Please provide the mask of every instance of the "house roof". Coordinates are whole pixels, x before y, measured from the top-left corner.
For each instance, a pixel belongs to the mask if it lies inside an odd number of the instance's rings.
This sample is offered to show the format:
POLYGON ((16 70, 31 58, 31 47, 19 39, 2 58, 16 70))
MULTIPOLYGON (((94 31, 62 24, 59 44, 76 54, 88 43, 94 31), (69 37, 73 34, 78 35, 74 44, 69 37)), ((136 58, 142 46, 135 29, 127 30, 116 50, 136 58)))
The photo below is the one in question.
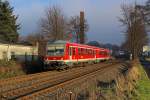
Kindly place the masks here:
POLYGON ((13 42, 9 43, 10 42, 0 40, 1 45, 2 44, 6 44, 17 45, 32 46, 32 44, 28 42, 24 41, 16 42, 18 43, 11 43, 13 42))

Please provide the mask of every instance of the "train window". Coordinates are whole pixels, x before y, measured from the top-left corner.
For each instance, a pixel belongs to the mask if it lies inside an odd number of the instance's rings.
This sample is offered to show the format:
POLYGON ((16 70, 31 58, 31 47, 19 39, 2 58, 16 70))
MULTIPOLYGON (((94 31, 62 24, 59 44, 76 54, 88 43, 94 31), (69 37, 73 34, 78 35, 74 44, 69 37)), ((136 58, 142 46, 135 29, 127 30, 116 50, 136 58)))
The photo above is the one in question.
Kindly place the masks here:
POLYGON ((89 50, 89 53, 92 54, 92 50, 89 50))
POLYGON ((59 56, 64 54, 64 49, 57 49, 55 50, 47 50, 47 55, 52 56, 59 56))
POLYGON ((104 50, 104 55, 106 55, 106 52, 104 50))
POLYGON ((88 54, 88 49, 85 49, 85 54, 88 54))
POLYGON ((99 54, 102 55, 103 55, 103 51, 100 51, 99 54))
POLYGON ((83 48, 83 53, 85 56, 86 52, 86 49, 83 48))
POLYGON ((93 49, 93 55, 95 55, 95 51, 93 49))
POLYGON ((78 48, 78 53, 80 56, 81 52, 81 48, 78 48))
POLYGON ((69 55, 69 47, 67 45, 64 49, 64 53, 65 55, 69 55))
POLYGON ((108 54, 104 51, 100 51, 99 54, 102 55, 106 55, 108 54))
POLYGON ((86 49, 83 49, 84 53, 85 56, 86 54, 86 49))
POLYGON ((82 55, 86 54, 85 53, 84 48, 82 48, 82 55))
POLYGON ((48 46, 47 49, 47 55, 52 56, 63 56, 64 55, 64 51, 65 47, 62 45, 63 46, 57 45, 53 45, 55 46, 48 46))
POLYGON ((88 51, 88 54, 90 54, 90 48, 88 51))
POLYGON ((87 52, 86 54, 86 49, 84 49, 84 53, 86 56, 87 52))
POLYGON ((90 50, 88 48, 87 50, 87 54, 89 54, 90 50))
POLYGON ((105 55, 108 56, 108 52, 105 52, 105 55))
POLYGON ((99 55, 102 55, 101 51, 100 50, 99 55))
POLYGON ((83 55, 83 48, 81 48, 81 55, 83 55))
POLYGON ((75 48, 72 48, 72 52, 74 56, 76 53, 75 52, 75 48))
POLYGON ((72 53, 72 47, 69 47, 69 54, 71 57, 72 53))
POLYGON ((90 54, 90 50, 88 50, 88 54, 90 54))

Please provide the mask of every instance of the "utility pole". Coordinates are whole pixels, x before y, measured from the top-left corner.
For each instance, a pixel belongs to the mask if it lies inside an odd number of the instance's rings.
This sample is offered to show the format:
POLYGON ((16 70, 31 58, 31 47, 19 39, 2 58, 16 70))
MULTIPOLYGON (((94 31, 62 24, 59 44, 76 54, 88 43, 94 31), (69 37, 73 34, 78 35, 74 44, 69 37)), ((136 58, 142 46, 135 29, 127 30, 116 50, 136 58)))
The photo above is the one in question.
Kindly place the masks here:
POLYGON ((85 27, 84 26, 85 22, 84 24, 85 21, 84 16, 84 12, 82 10, 80 13, 80 28, 79 39, 81 44, 84 44, 85 42, 85 30, 84 32, 85 28, 84 30, 85 27))

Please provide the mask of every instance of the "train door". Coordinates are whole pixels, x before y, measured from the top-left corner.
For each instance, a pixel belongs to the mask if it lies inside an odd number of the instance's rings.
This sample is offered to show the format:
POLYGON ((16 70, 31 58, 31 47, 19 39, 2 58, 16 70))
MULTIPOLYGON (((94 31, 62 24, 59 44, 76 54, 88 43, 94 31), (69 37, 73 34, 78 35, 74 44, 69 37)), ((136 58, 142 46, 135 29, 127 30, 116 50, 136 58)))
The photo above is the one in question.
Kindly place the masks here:
POLYGON ((69 60, 72 61, 72 49, 74 48, 70 47, 69 48, 69 60))
POLYGON ((94 57, 96 61, 96 52, 98 51, 94 50, 94 57))

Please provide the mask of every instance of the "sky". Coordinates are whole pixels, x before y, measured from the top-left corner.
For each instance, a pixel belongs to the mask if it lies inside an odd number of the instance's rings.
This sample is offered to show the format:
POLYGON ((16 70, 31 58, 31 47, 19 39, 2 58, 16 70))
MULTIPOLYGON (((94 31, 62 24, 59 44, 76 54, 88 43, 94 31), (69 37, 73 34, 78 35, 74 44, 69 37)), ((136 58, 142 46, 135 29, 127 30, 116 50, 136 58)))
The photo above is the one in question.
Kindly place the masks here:
MULTIPOLYGON (((20 28, 19 32, 21 35, 26 35, 28 34, 37 32, 39 28, 40 19, 44 16, 45 10, 48 7, 50 7, 54 5, 60 6, 67 17, 78 15, 80 14, 80 11, 84 11, 85 13, 85 17, 88 22, 89 26, 89 31, 85 34, 87 34, 88 41, 97 41, 101 43, 108 43, 120 45, 124 40, 123 28, 118 20, 118 17, 121 17, 121 10, 120 8, 121 4, 134 4, 135 2, 135 0, 8 0, 10 3, 14 8, 14 14, 19 16, 18 23, 22 24, 21 25, 21 30, 20 28)), ((137 3, 143 4, 147 1, 145 0, 136 0, 137 3)))

